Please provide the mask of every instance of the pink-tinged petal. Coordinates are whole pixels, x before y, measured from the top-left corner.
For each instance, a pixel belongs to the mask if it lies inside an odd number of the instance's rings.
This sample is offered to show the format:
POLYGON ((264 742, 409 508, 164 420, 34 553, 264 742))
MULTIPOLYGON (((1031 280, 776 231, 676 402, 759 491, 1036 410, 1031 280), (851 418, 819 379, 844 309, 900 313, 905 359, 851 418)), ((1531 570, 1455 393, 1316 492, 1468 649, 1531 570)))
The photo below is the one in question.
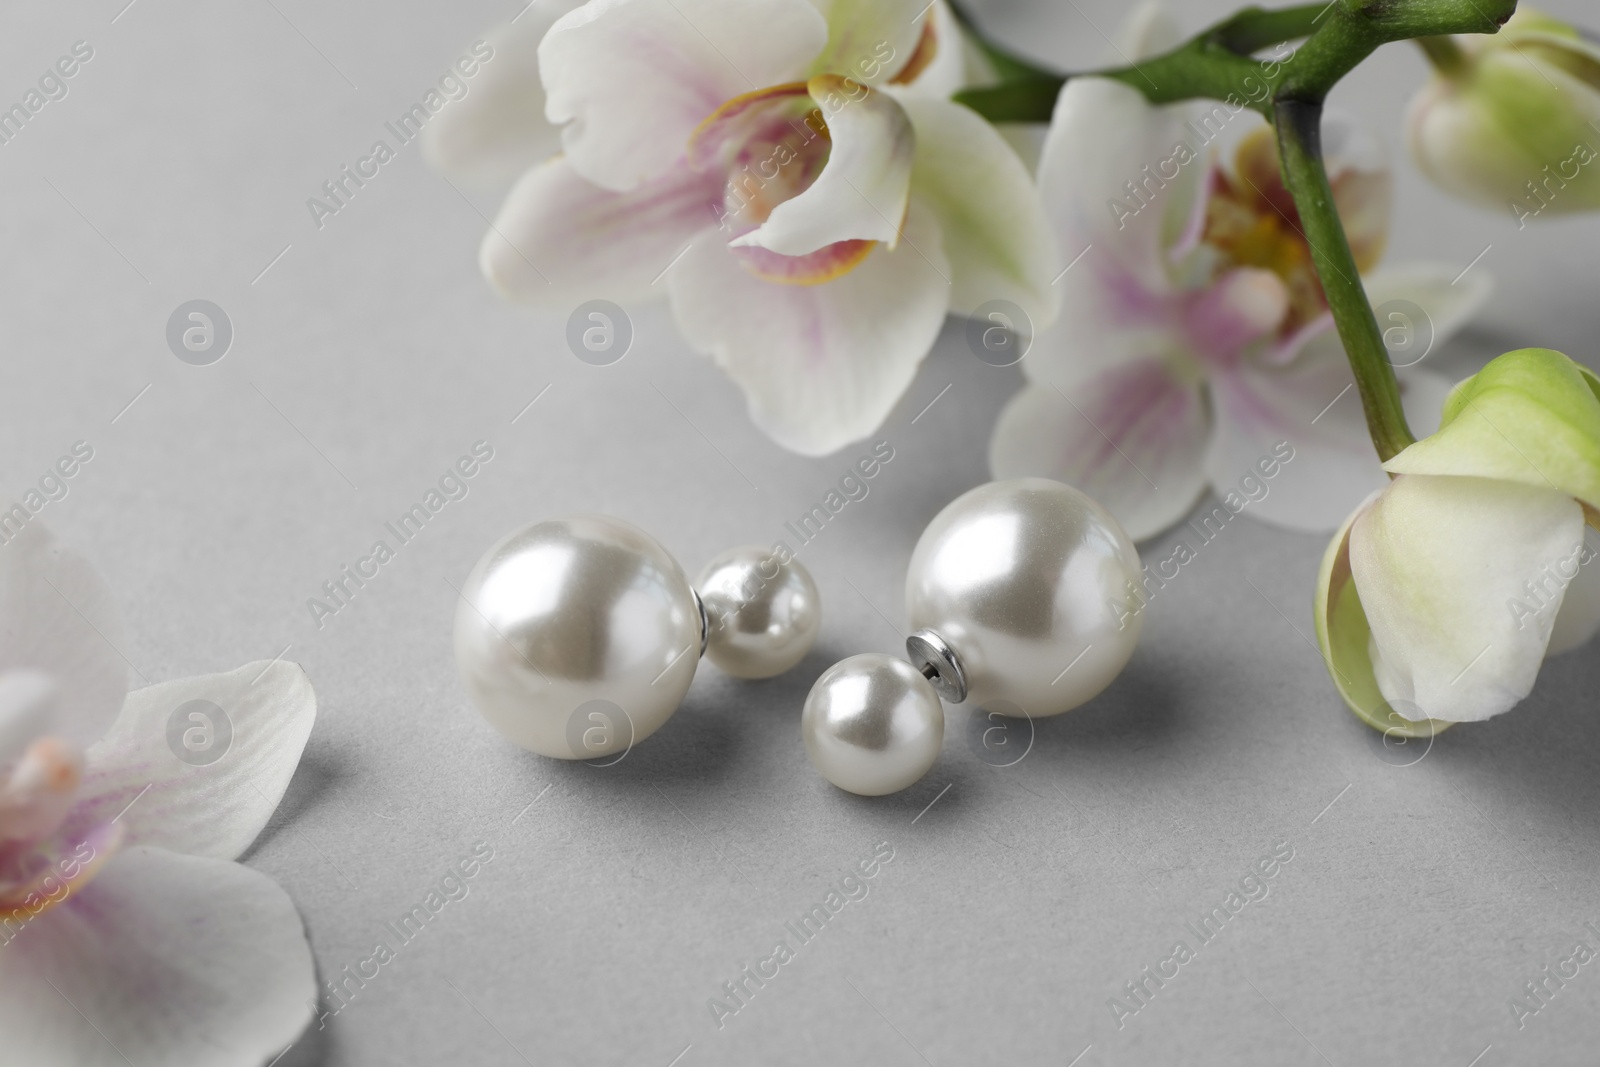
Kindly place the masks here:
POLYGON ((1384 695, 1404 717, 1476 722, 1509 710, 1530 692, 1543 661, 1563 592, 1557 587, 1550 592, 1552 612, 1530 594, 1583 540, 1583 512, 1573 497, 1559 491, 1500 480, 1457 476, 1401 475, 1356 520, 1350 531, 1350 566, 1371 631, 1374 674, 1384 695))
POLYGON ((659 178, 628 193, 614 193, 597 187, 579 176, 566 158, 556 158, 528 172, 513 189, 480 247, 480 266, 487 279, 508 299, 565 309, 592 298, 641 299, 660 294, 662 286, 654 284, 697 235, 717 227, 723 199, 722 179, 694 171, 683 161, 659 178))
POLYGON ((252 663, 231 672, 163 683, 129 693, 123 712, 104 739, 88 751, 88 774, 73 818, 102 823, 117 817, 127 828, 130 844, 145 844, 221 859, 235 859, 254 841, 280 800, 297 766, 316 716, 316 696, 303 670, 296 663, 252 663))
POLYGON ((785 256, 759 248, 730 247, 729 252, 754 276, 768 282, 790 285, 819 285, 841 277, 854 269, 880 244, 870 241, 842 241, 802 256, 785 256))
POLYGON ((929 6, 927 0, 811 0, 827 20, 828 36, 826 47, 811 66, 811 74, 837 74, 871 85, 881 84, 896 76, 912 60, 922 35, 929 6))
MULTIPOLYGON (((1301 532, 1332 532, 1364 498, 1388 484, 1369 436, 1359 395, 1342 352, 1323 350, 1280 368, 1246 366, 1211 378, 1211 391, 1218 426, 1205 464, 1219 495, 1231 490, 1254 496, 1239 484, 1248 476, 1264 486, 1265 496, 1250 502, 1244 513, 1259 520, 1301 532), (1284 445, 1294 450, 1292 459, 1279 463, 1284 445), (1275 471, 1270 478, 1263 478, 1266 469, 1275 471)), ((1440 404, 1450 385, 1429 372, 1412 370, 1401 376, 1402 399, 1413 428, 1417 430, 1438 422, 1440 404)))
POLYGON ((828 24, 808 0, 741 0, 733 5, 720 0, 592 0, 557 21, 539 46, 539 62, 547 96, 546 115, 551 123, 563 125, 562 140, 574 168, 589 181, 613 191, 627 191, 671 168, 683 154, 687 140, 699 124, 730 98, 764 87, 799 80, 828 41, 828 24))
POLYGON ((805 455, 827 454, 872 433, 894 407, 939 333, 947 313, 949 265, 942 250, 937 224, 913 203, 899 248, 891 250, 879 244, 852 271, 822 285, 777 285, 752 275, 715 232, 700 239, 668 275, 673 311, 681 333, 698 349, 710 355, 744 391, 753 421, 783 447, 805 455))
POLYGON ((1214 369, 1227 369, 1237 364, 1244 349, 1263 339, 1276 330, 1288 311, 1290 298, 1287 288, 1274 272, 1253 268, 1236 268, 1204 288, 1183 293, 1181 316, 1189 351, 1198 356, 1214 369))
POLYGON ((422 148, 431 165, 456 180, 482 186, 502 185, 561 150, 560 132, 545 118, 545 95, 539 71, 537 51, 541 40, 557 19, 576 8, 584 0, 541 0, 527 7, 516 20, 487 34, 484 40, 460 52, 449 72, 464 91, 445 86, 453 94, 447 105, 426 124, 421 135, 422 148))
POLYGON ((70 900, 88 885, 120 849, 125 837, 125 828, 117 822, 66 828, 54 841, 21 855, 11 856, 0 850, 0 948, 43 914, 70 900))
POLYGON ((121 851, 80 894, 34 919, 0 950, 0 1024, 6 1063, 46 1066, 123 1067, 138 1065, 203 1064, 207 1067, 258 1067, 281 1053, 309 1023, 316 990, 313 959, 294 903, 270 878, 237 864, 143 847, 121 851))
POLYGON ((998 479, 1027 476, 1045 476, 1077 487, 1110 509, 1135 541, 1148 539, 1182 520, 1207 486, 1203 458, 1211 424, 1199 388, 1175 377, 1161 359, 1147 358, 1106 373, 1067 392, 1048 385, 1029 385, 1009 402, 998 421, 990 444, 990 472, 998 479))
MULTIPOLYGON (((882 241, 892 249, 897 243, 910 193, 911 174, 917 146, 910 119, 893 96, 830 74, 813 77, 806 88, 823 114, 831 147, 824 167, 806 189, 775 206, 759 227, 733 240, 735 247, 760 247, 786 256, 802 256, 845 240, 882 241)), ((790 163, 790 167, 803 165, 803 158, 790 163)))
POLYGON ((1062 268, 1035 186, 1021 160, 991 125, 965 106, 929 97, 907 96, 903 102, 916 134, 916 162, 912 174, 912 195, 935 214, 952 267, 951 310, 967 316, 989 301, 1004 300, 1020 306, 1030 317, 1034 333, 1045 330, 1056 320, 1060 293, 1052 284, 1062 268))
POLYGON ((109 590, 86 559, 54 538, 39 520, 28 517, 29 498, 38 497, 38 508, 45 502, 33 489, 9 512, 0 514, 0 669, 0 677, 20 669, 46 675, 57 687, 50 711, 51 733, 87 747, 116 716, 126 689, 127 666, 119 650, 123 640, 121 619, 109 590))

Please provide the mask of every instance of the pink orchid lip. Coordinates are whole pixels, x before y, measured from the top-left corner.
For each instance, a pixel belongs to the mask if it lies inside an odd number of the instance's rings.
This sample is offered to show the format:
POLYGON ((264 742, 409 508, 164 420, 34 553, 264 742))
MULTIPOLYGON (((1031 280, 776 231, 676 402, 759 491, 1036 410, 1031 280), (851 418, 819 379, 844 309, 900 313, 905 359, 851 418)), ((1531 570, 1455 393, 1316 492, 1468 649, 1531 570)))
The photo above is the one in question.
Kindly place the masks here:
MULTIPOLYGON (((800 194, 816 180, 828 158, 831 137, 821 110, 814 102, 807 82, 795 82, 750 92, 731 99, 701 123, 690 138, 686 157, 695 170, 726 173, 722 222, 732 241, 759 227, 779 204, 800 194)), ((802 256, 787 256, 758 247, 729 247, 730 253, 757 278, 778 284, 813 286, 837 279, 859 266, 879 242, 869 240, 843 240, 802 256)))
POLYGON ((30 868, 27 874, 9 882, 0 882, 0 945, 6 942, 31 920, 72 898, 92 881, 124 843, 125 827, 114 821, 93 826, 85 833, 60 837, 53 847, 39 848, 15 861, 17 865, 30 868))

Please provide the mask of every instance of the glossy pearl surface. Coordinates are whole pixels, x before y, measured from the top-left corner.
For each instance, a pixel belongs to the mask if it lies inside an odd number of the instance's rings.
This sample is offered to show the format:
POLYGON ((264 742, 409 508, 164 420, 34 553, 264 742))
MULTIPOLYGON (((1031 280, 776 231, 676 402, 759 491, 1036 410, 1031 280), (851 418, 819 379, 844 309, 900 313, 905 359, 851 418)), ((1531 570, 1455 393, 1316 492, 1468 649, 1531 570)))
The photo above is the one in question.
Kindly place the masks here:
POLYGON ((914 550, 907 577, 907 610, 912 630, 932 630, 947 642, 962 663, 970 705, 1006 715, 1040 717, 1065 713, 1098 695, 1123 670, 1143 629, 1141 563, 1135 547, 1112 515, 1081 491, 1040 477, 989 482, 957 498, 933 519, 914 550))
POLYGON ((707 564, 695 582, 705 607, 708 624, 707 656, 724 672, 735 677, 751 679, 771 678, 792 668, 807 654, 821 626, 821 612, 819 592, 807 570, 795 559, 780 563, 770 550, 748 546, 727 550, 707 564))
POLYGON ((516 530, 489 549, 472 570, 459 596, 453 633, 457 667, 472 702, 492 725, 514 742, 543 756, 585 760, 615 754, 655 732, 679 706, 694 676, 701 646, 700 617, 693 590, 678 564, 653 538, 624 521, 605 516, 589 515, 536 523, 516 530))
POLYGON ((803 740, 811 762, 827 781, 850 792, 871 797, 903 790, 924 776, 937 760, 943 738, 944 718, 943 706, 929 681, 902 659, 878 653, 861 654, 835 664, 820 676, 807 697, 801 720, 803 740))

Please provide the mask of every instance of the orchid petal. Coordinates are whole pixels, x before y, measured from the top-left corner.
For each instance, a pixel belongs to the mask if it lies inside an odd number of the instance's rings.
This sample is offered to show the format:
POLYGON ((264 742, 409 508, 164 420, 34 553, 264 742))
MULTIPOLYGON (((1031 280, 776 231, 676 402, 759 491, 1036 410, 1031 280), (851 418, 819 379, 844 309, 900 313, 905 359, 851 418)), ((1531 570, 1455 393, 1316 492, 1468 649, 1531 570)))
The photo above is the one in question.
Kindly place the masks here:
MULTIPOLYGON (((51 733, 85 747, 94 741, 114 718, 126 692, 127 664, 119 650, 123 638, 121 620, 110 591, 86 559, 57 540, 39 520, 23 517, 21 529, 0 546, 0 677, 15 671, 33 671, 48 677, 56 687, 50 714, 51 733)), ((9 525, 25 507, 26 501, 1 517, 9 525)))
POLYGON ((869 434, 879 426, 901 396, 938 334, 947 312, 949 266, 940 243, 937 223, 913 202, 899 248, 876 247, 851 271, 820 285, 785 285, 759 279, 744 267, 716 232, 700 238, 667 276, 675 320, 690 343, 711 356, 744 390, 753 421, 783 447, 807 455, 823 455, 869 434))
POLYGON ((928 18, 924 20, 921 35, 911 56, 894 76, 893 83, 900 95, 916 95, 947 99, 959 90, 986 80, 989 73, 986 63, 971 45, 946 0, 934 0, 928 18))
POLYGON ((1398 713, 1380 690, 1371 656, 1371 632, 1350 568, 1349 535, 1354 523, 1380 494, 1376 491, 1344 521, 1327 548, 1320 569, 1314 600, 1314 623, 1325 665, 1347 707, 1363 722, 1384 734, 1386 744, 1403 745, 1410 739, 1429 739, 1453 725, 1449 722, 1428 719, 1410 720, 1398 713))
POLYGON ((1089 494, 1114 514, 1134 541, 1147 539, 1182 520, 1206 488, 1203 454, 1211 426, 1199 389, 1175 378, 1161 360, 1152 358, 1134 362, 1084 383, 1070 393, 1047 385, 1028 385, 1008 403, 996 424, 989 451, 991 474, 998 479, 1040 475, 1069 484, 1089 494))
POLYGON ((797 80, 827 43, 828 24, 808 0, 742 0, 734 5, 717 0, 592 0, 557 21, 539 46, 539 64, 547 95, 546 118, 563 127, 562 140, 575 171, 593 183, 616 192, 629 190, 669 169, 683 154, 687 140, 699 124, 728 99, 762 87, 797 80))
POLYGON ((1204 169, 1201 153, 1188 148, 1185 122, 1193 110, 1185 105, 1154 107, 1136 90, 1119 82, 1092 77, 1071 78, 1060 93, 1044 146, 1038 176, 1039 189, 1065 257, 1074 257, 1092 245, 1099 254, 1103 273, 1113 263, 1147 289, 1160 290, 1170 286, 1164 249, 1189 219, 1204 169), (1185 145, 1184 163, 1174 153, 1178 144, 1185 145), (1162 174, 1159 165, 1170 160, 1174 165, 1162 174))
POLYGON ((579 176, 568 159, 559 157, 529 171, 512 190, 480 247, 480 266, 487 279, 507 298, 545 306, 568 307, 601 295, 619 299, 642 299, 661 294, 662 287, 654 284, 697 235, 715 228, 724 192, 720 180, 697 172, 682 162, 662 176, 625 194, 599 188, 579 176))
POLYGON ((836 74, 870 85, 877 85, 894 77, 912 58, 922 34, 929 5, 926 0, 810 0, 827 20, 828 36, 827 45, 811 66, 811 74, 836 74))
POLYGON ((906 112, 892 96, 831 74, 814 76, 808 83, 809 94, 822 110, 831 144, 825 167, 808 188, 776 206, 761 226, 731 242, 736 247, 758 247, 787 256, 803 256, 838 242, 850 240, 882 241, 892 248, 897 244, 910 193, 912 165, 917 153, 917 140, 906 112))
POLYGON ((1391 348, 1391 362, 1401 367, 1418 364, 1455 336, 1485 305, 1494 291, 1494 280, 1487 270, 1479 268, 1462 275, 1457 267, 1432 263, 1403 263, 1379 268, 1363 279, 1368 298, 1379 318, 1379 326, 1391 348), (1423 353, 1403 348, 1414 332, 1418 342, 1429 346, 1423 353), (1425 320, 1412 323, 1408 304, 1423 311, 1425 320))
POLYGON ((1529 589, 1543 583, 1554 564, 1572 555, 1583 539, 1583 514, 1578 504, 1562 492, 1493 479, 1407 475, 1397 479, 1356 519, 1350 533, 1350 565, 1372 633, 1375 675, 1384 694, 1404 714, 1454 721, 1479 721, 1507 711, 1530 692, 1544 657, 1562 594, 1559 584, 1537 606, 1529 589))
POLYGON ((903 103, 916 132, 916 163, 912 176, 912 194, 934 211, 953 267, 952 311, 966 315, 994 299, 1018 304, 1030 316, 1035 333, 1055 322, 1060 294, 1051 284, 1059 271, 1058 257, 1035 186, 1022 162, 994 128, 969 109, 951 102, 925 97, 906 97, 903 103))
POLYGON ((235 859, 252 843, 274 811, 298 765, 317 712, 315 694, 302 669, 294 663, 253 663, 228 673, 188 678, 135 690, 105 738, 88 751, 89 770, 74 818, 92 823, 116 818, 127 827, 129 843, 150 845, 221 859, 235 859))
POLYGON ((422 128, 421 143, 425 155, 435 168, 456 179, 483 186, 502 184, 560 151, 560 133, 545 117, 545 95, 536 54, 541 40, 557 19, 577 7, 584 0, 542 0, 528 6, 516 20, 487 34, 480 44, 488 46, 490 59, 479 64, 477 59, 458 59, 454 73, 466 87, 466 94, 454 99, 422 128), (471 76, 460 73, 469 62, 476 68, 471 76))
POLYGON ((29 922, 0 952, 0 1024, 7 1062, 20 1064, 125 1067, 129 1064, 205 1064, 209 1067, 256 1067, 280 1054, 307 1025, 316 991, 314 965, 301 920, 289 896, 266 876, 238 864, 138 847, 119 852, 87 888, 29 922))
MULTIPOLYGON (((1205 463, 1211 480, 1220 493, 1238 485, 1243 478, 1252 477, 1264 483, 1267 495, 1249 504, 1246 515, 1271 524, 1303 532, 1333 531, 1362 499, 1388 482, 1372 445, 1360 399, 1342 349, 1309 352, 1286 367, 1247 367, 1211 378, 1217 428, 1205 463), (1276 463, 1285 444, 1292 450, 1290 459, 1276 463)), ((1422 431, 1437 420, 1438 406, 1450 384, 1432 373, 1413 369, 1401 378, 1402 402, 1414 429, 1422 431)))

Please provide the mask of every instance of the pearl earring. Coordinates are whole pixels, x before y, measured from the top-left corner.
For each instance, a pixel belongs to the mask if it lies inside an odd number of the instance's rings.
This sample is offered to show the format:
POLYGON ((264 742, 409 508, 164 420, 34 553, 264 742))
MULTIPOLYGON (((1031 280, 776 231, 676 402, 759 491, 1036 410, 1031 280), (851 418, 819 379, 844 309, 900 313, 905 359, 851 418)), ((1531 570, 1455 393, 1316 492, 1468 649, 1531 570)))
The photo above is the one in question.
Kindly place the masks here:
POLYGON ((736 548, 715 558, 700 575, 698 593, 674 558, 652 537, 626 522, 600 514, 528 524, 503 538, 478 561, 461 592, 453 629, 457 667, 474 706, 507 738, 538 754, 566 760, 612 756, 654 733, 682 703, 702 653, 737 678, 764 678, 784 672, 805 657, 821 625, 818 590, 804 566, 756 548, 736 548))
POLYGON ((862 795, 881 795, 903 789, 922 777, 936 762, 943 733, 942 697, 953 705, 968 701, 987 713, 1033 718, 1057 715, 1080 706, 1104 690, 1129 661, 1143 625, 1137 599, 1142 571, 1137 551, 1114 517, 1080 490, 1041 478, 1021 478, 989 483, 967 492, 943 509, 926 528, 913 551, 906 584, 907 613, 914 632, 906 641, 910 664, 879 654, 856 656, 836 664, 817 679, 802 714, 802 736, 812 763, 833 785, 862 795))

